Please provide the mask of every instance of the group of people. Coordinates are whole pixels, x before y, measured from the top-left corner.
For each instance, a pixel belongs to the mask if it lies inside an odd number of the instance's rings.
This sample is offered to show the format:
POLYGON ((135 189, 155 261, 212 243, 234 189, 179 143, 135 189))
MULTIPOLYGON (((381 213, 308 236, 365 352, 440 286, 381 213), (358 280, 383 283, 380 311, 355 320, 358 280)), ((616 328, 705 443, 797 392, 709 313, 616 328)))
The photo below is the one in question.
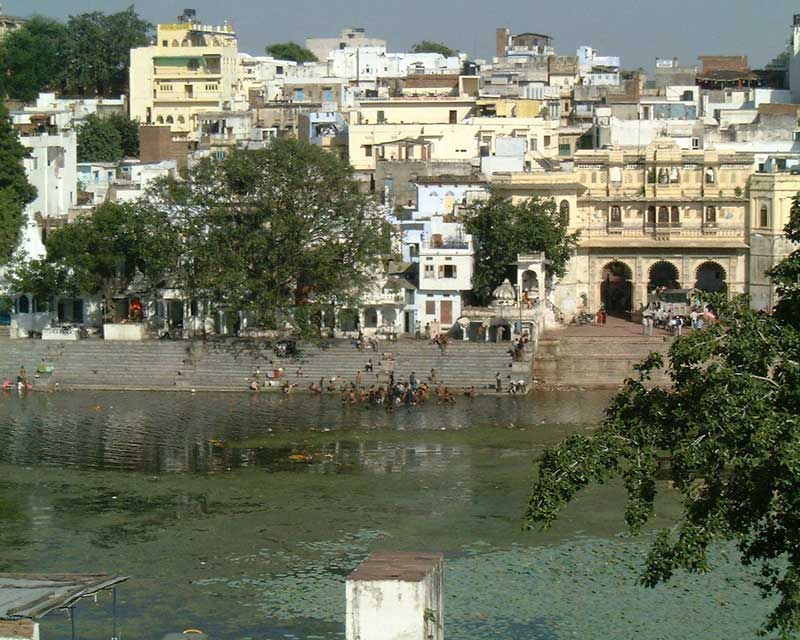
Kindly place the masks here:
MULTIPOLYGON (((660 307, 658 307, 653 310, 645 310, 642 315, 643 334, 647 336, 652 336, 655 328, 660 328, 667 332, 670 336, 677 337, 682 335, 684 327, 687 325, 687 319, 680 315, 667 311, 660 307)), ((703 311, 695 307, 693 307, 688 317, 688 322, 692 330, 701 330, 709 323, 715 321, 715 315, 709 310, 703 311)))

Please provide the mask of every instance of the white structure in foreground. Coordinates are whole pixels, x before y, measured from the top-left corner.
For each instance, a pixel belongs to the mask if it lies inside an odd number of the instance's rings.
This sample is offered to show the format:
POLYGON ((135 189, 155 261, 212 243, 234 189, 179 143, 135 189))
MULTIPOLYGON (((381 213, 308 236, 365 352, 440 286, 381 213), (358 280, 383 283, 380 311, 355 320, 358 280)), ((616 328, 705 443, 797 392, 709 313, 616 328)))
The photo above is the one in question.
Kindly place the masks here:
POLYGON ((443 556, 439 554, 413 553, 378 553, 370 555, 346 580, 346 640, 443 640, 444 635, 443 556))

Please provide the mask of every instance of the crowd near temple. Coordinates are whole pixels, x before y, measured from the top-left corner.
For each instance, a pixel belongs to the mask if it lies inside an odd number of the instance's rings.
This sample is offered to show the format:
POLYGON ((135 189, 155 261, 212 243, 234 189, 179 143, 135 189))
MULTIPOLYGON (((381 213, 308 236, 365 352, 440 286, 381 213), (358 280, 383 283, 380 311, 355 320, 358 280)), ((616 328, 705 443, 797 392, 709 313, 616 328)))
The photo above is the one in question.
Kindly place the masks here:
MULTIPOLYGON (((84 217, 105 202, 129 202, 145 196, 152 181, 184 171, 207 158, 222 159, 234 149, 261 149, 284 137, 316 145, 350 164, 362 191, 372 197, 397 235, 396 260, 377 269, 374 286, 355 307, 327 320, 333 334, 387 338, 444 332, 466 341, 509 340, 599 309, 635 321, 655 290, 672 289, 748 295, 755 309, 772 309, 776 297, 766 272, 791 251, 784 234, 794 196, 800 191, 800 15, 787 17, 786 33, 775 33, 776 54, 790 40, 781 61, 765 69, 752 69, 745 55, 702 55, 698 60, 658 59, 652 69, 629 71, 614 51, 597 51, 590 42, 574 51, 561 51, 556 37, 523 31, 533 25, 502 26, 486 34, 496 45, 493 57, 480 60, 445 47, 397 51, 377 35, 354 26, 306 40, 307 61, 241 52, 233 23, 208 24, 191 9, 173 21, 154 25, 151 44, 131 49, 127 94, 80 96, 41 91, 34 100, 8 102, 11 123, 29 154, 21 162, 38 195, 26 207, 20 251, 33 260, 45 256, 47 235, 84 217), (546 255, 520 254, 509 266, 509 281, 496 283, 494 301, 478 305, 472 296, 477 240, 466 230, 463 215, 494 193, 518 204, 536 198, 552 201, 570 231, 580 235, 562 278, 548 275, 546 255), (79 160, 78 134, 88 121, 122 115, 138 126, 139 154, 114 161, 79 160)), ((32 292, 9 289, 1 320, 13 339, 46 333, 62 323, 78 337, 100 328, 111 304, 119 320, 180 336, 245 333, 249 322, 168 286, 147 297, 128 291, 124 303, 93 292, 75 292, 45 301, 32 292)), ((25 20, 5 17, 2 37, 25 28, 25 20)), ((139 335, 123 325, 115 330, 127 339, 139 335)))

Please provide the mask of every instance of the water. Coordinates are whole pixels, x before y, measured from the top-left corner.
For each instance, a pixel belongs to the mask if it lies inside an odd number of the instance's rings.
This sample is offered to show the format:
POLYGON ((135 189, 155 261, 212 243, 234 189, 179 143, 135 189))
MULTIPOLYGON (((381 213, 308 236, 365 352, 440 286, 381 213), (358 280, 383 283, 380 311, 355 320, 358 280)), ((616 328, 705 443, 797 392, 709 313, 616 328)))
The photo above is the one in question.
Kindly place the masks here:
MULTIPOLYGON (((538 452, 569 434, 594 428, 608 399, 607 393, 546 393, 523 399, 497 398, 460 399, 456 407, 425 406, 388 415, 379 409, 341 406, 335 398, 129 393, 77 393, 6 395, 0 401, 0 572, 105 572, 132 576, 117 593, 122 640, 161 638, 166 633, 195 626, 217 639, 344 638, 344 578, 372 550, 440 551, 446 554, 445 636, 466 640, 535 638, 544 640, 709 637, 753 638, 773 602, 762 600, 730 549, 715 552, 715 571, 709 576, 685 576, 650 591, 635 583, 651 536, 626 537, 622 523, 624 494, 618 484, 588 490, 549 532, 523 532, 521 524, 538 452)), ((85 602, 77 610, 80 639, 110 638, 109 597, 85 602)), ((664 487, 653 525, 666 526, 679 510, 676 498, 664 487)), ((69 622, 56 612, 43 621, 43 638, 68 637, 69 622)))

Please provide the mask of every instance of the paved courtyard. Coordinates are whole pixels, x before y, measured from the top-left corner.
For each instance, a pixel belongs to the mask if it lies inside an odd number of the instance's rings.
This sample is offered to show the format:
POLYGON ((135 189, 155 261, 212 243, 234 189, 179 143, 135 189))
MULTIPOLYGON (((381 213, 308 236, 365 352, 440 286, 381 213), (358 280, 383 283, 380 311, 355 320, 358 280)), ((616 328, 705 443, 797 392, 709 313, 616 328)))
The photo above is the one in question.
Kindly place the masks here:
MULTIPOLYGON (((606 325, 587 324, 583 325, 570 325, 561 333, 565 337, 581 337, 614 338, 634 337, 643 338, 643 328, 641 324, 632 322, 619 318, 609 316, 606 325)), ((658 338, 669 337, 669 333, 663 329, 654 328, 652 338, 658 338)), ((686 327, 683 332, 687 332, 686 327)))

